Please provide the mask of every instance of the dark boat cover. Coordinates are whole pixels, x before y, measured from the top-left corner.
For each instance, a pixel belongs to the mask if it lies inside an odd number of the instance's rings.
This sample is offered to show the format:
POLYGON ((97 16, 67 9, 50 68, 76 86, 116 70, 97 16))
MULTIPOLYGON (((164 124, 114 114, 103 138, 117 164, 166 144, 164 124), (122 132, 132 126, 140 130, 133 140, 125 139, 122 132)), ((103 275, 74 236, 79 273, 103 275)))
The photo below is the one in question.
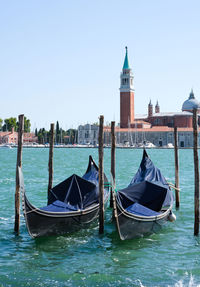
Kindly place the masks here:
POLYGON ((150 209, 157 212, 161 210, 162 206, 169 206, 173 200, 172 194, 170 190, 166 180, 162 175, 159 169, 155 167, 153 163, 148 156, 144 149, 142 161, 139 168, 136 174, 131 181, 128 187, 119 191, 118 192, 117 196, 123 207, 125 209, 135 203, 137 203, 150 209))
POLYGON ((151 182, 155 182, 160 185, 162 185, 168 188, 168 185, 166 180, 162 174, 161 174, 160 170, 156 167, 148 156, 146 152, 146 150, 144 150, 143 153, 143 157, 139 168, 137 172, 133 178, 130 183, 130 185, 141 182, 146 180, 151 182))
MULTIPOLYGON (((74 174, 59 184, 52 188, 51 192, 48 198, 48 206, 41 208, 42 209, 48 211, 60 212, 64 212, 78 210, 82 210, 90 206, 99 202, 99 187, 98 172, 98 168, 93 160, 91 156, 89 158, 89 162, 87 170, 83 177, 79 177, 78 175, 74 174)), ((104 175, 105 180, 107 180, 106 176, 104 175)))
MULTIPOLYGON (((55 206, 55 199, 56 197, 56 201, 62 202, 68 205, 68 208, 74 208, 70 210, 75 210, 84 209, 91 205, 95 203, 98 203, 98 186, 93 183, 82 178, 75 174, 70 177, 64 181, 54 187, 51 192, 51 196, 49 196, 49 200, 48 202, 49 206, 50 204, 54 203, 55 206)), ((50 206, 50 209, 52 209, 52 206, 50 206)), ((49 209, 44 209, 47 210, 49 209)))
MULTIPOLYGON (((86 180, 90 181, 97 185, 99 184, 99 177, 98 168, 91 156, 89 156, 89 160, 88 167, 85 173, 82 178, 86 180)), ((104 175, 104 183, 108 183, 108 180, 105 174, 104 175)))

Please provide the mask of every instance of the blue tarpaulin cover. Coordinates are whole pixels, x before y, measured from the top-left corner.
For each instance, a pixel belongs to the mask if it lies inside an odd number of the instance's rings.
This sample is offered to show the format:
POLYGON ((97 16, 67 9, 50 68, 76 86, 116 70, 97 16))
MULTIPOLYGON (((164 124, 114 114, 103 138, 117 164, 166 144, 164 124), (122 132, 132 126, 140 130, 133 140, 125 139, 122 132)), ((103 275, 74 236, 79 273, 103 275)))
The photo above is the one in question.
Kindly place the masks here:
POLYGON ((127 208, 125 209, 129 212, 137 215, 146 216, 155 216, 161 214, 159 213, 154 211, 144 206, 139 204, 140 203, 135 203, 131 205, 127 208))
POLYGON ((122 205, 125 209, 134 203, 138 203, 152 210, 157 212, 161 210, 162 206, 169 206, 173 202, 173 198, 171 190, 170 190, 166 180, 158 168, 154 166, 153 162, 151 160, 148 156, 144 149, 142 161, 139 168, 137 172, 131 181, 128 187, 117 192, 117 196, 122 205))
MULTIPOLYGON (((50 210, 54 211, 54 210, 58 209, 62 212, 66 212, 67 208, 69 211, 76 210, 82 210, 94 204, 99 203, 99 177, 98 168, 93 160, 91 156, 89 158, 89 162, 87 170, 83 177, 79 177, 78 175, 74 174, 65 180, 54 187, 52 189, 48 197, 48 206, 41 208, 44 210, 50 210)), ((107 183, 107 177, 104 174, 104 179, 107 183)))
POLYGON ((162 175, 160 170, 156 167, 148 156, 145 150, 144 149, 143 156, 139 169, 131 181, 129 185, 133 185, 136 183, 138 183, 144 181, 154 182, 155 184, 163 186, 167 188, 168 190, 168 184, 164 176, 162 175))
POLYGON ((58 200, 56 200, 56 201, 49 205, 42 208, 40 208, 40 209, 51 212, 63 212, 76 211, 77 209, 73 206, 71 205, 58 200))

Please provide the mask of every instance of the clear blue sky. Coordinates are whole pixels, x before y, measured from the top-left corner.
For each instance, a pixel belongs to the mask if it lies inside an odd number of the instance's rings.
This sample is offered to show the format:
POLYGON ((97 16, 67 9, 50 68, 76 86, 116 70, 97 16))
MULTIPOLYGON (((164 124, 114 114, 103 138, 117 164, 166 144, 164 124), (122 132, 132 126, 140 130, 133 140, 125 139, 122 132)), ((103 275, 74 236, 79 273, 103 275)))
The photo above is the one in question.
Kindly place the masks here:
POLYGON ((129 56, 129 61, 134 73, 135 97, 135 114, 142 114, 147 112, 147 106, 150 99, 154 105, 158 99, 162 112, 173 111, 180 111, 183 101, 188 98, 190 90, 194 89, 195 98, 200 99, 200 0, 170 0, 126 0, 122 1, 112 0, 101 1, 77 0, 72 1, 62 0, 55 1, 47 0, 13 0, 6 1, 0 0, 0 91, 1 107, 0 118, 4 119, 12 116, 16 117, 23 112, 31 121, 32 129, 41 127, 50 128, 50 123, 58 121, 63 128, 76 127, 80 124, 97 122, 99 115, 103 114, 107 123, 113 120, 119 123, 119 116, 120 100, 119 96, 120 74, 123 64, 125 52, 124 46, 128 46, 129 56))

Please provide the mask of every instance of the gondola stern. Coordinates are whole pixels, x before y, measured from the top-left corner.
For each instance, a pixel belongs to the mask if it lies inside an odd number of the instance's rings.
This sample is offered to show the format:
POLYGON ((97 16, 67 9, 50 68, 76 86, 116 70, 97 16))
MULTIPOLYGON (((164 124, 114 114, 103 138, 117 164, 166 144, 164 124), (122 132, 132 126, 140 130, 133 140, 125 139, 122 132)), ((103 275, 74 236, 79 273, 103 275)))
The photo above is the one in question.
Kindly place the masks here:
POLYGON ((18 167, 19 177, 19 187, 22 200, 22 208, 24 213, 24 217, 25 216, 27 209, 26 211, 27 202, 29 202, 26 196, 26 194, 24 184, 24 178, 23 174, 22 169, 21 167, 18 167))
POLYGON ((145 147, 143 150, 143 156, 142 160, 146 158, 147 157, 149 157, 147 153, 145 147))
POLYGON ((98 167, 93 159, 91 155, 89 155, 89 160, 87 169, 85 173, 86 175, 89 171, 90 172, 92 166, 94 166, 97 171, 98 171, 98 167))
POLYGON ((30 229, 28 220, 27 213, 31 211, 33 207, 33 209, 37 209, 36 208, 31 205, 26 196, 26 194, 24 184, 24 178, 23 174, 22 169, 21 167, 18 167, 19 179, 19 187, 21 195, 22 203, 22 208, 26 224, 27 229, 29 234, 31 238, 36 238, 37 236, 38 235, 33 234, 30 229))

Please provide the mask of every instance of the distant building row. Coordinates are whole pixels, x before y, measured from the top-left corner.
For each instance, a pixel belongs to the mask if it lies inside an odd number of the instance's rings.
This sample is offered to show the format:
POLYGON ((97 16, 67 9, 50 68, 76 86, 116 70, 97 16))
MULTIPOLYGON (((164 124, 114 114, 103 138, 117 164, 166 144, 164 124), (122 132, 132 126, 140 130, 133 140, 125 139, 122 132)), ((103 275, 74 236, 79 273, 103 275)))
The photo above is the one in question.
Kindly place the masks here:
MULTIPOLYGON (((160 112, 160 107, 157 100, 154 113, 151 100, 148 105, 148 113, 145 115, 135 115, 134 106, 134 85, 133 81, 134 79, 132 71, 129 64, 127 46, 126 51, 123 68, 120 77, 120 125, 116 129, 116 138, 117 144, 122 144, 137 145, 149 141, 158 146, 163 146, 173 142, 173 128, 178 127, 179 147, 192 147, 193 143, 193 131, 192 126, 193 110, 196 109, 200 113, 200 103, 195 99, 193 91, 192 89, 188 99, 183 103, 181 112, 166 112, 164 113, 160 112)), ((78 127, 78 144, 98 144, 98 126, 86 124, 88 125, 82 125, 78 127)), ((104 127, 104 138, 105 144, 110 144, 110 127, 104 127)), ((200 117, 198 117, 198 122, 200 125, 200 117)))
MULTIPOLYGON (((17 144, 18 142, 18 132, 14 132, 14 127, 10 133, 10 131, 0 132, 0 144, 17 144)), ((24 143, 30 143, 37 142, 38 140, 34 133, 24 133, 23 139, 24 143)))
MULTIPOLYGON (((174 144, 174 129, 169 127, 157 128, 158 127, 148 128, 128 129, 121 129, 120 127, 116 127, 116 144, 120 146, 121 145, 139 146, 143 144, 151 143, 158 147, 168 146, 170 144, 174 144)), ((82 125, 78 127, 78 144, 85 145, 98 145, 98 126, 94 125, 86 124, 87 125, 82 125)), ((178 143, 179 147, 184 147, 188 148, 193 146, 193 128, 178 128, 178 143)), ((110 127, 104 127, 104 145, 111 145, 111 133, 110 127)), ((200 145, 200 133, 199 135, 199 147, 200 145)))

